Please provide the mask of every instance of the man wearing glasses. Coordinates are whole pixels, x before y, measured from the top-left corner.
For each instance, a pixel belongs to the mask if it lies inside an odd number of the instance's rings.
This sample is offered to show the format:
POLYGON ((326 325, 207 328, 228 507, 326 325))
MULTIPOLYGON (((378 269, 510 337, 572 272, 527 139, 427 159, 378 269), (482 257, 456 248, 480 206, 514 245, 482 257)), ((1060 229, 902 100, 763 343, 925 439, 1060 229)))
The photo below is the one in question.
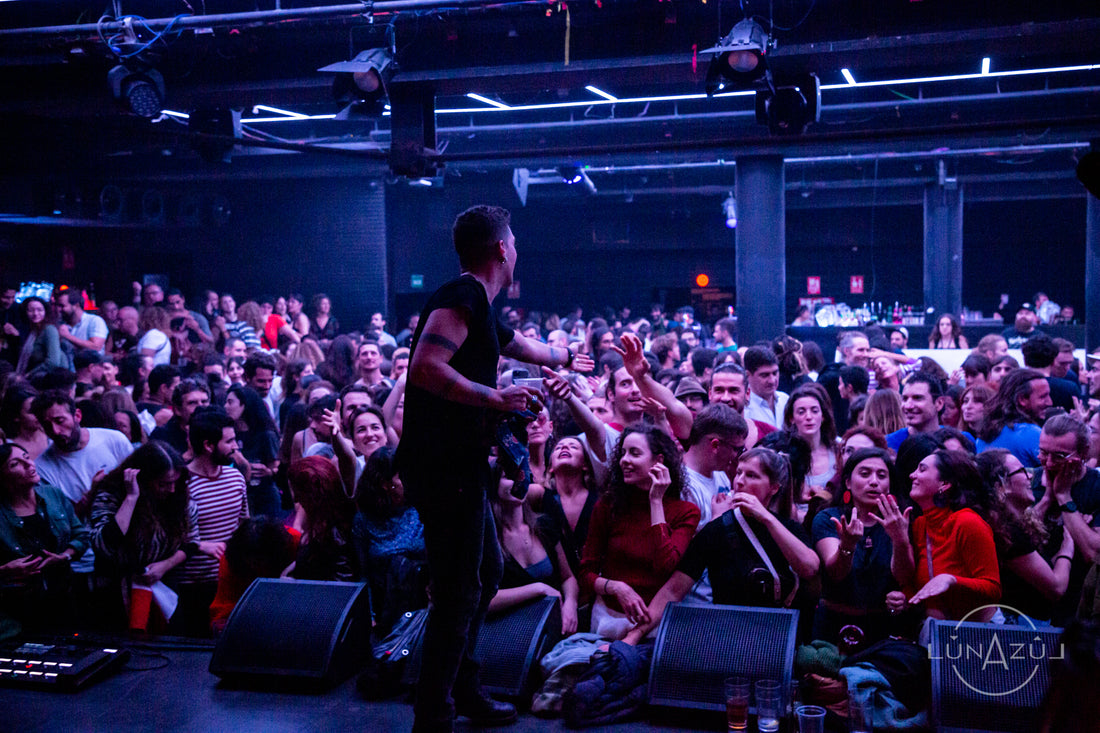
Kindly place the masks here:
POLYGON ((1085 573, 1100 548, 1100 472, 1086 466, 1089 448, 1089 431, 1084 423, 1071 415, 1058 415, 1045 422, 1040 435, 1038 453, 1041 468, 1032 485, 1037 502, 1033 511, 1036 516, 1044 518, 1044 523, 1050 532, 1049 542, 1039 552, 1047 556, 1046 548, 1061 547, 1063 532, 1068 531, 1073 538, 1075 549, 1073 553, 1069 587, 1055 609, 1053 622, 1060 625, 1073 616, 1077 606, 1085 573))

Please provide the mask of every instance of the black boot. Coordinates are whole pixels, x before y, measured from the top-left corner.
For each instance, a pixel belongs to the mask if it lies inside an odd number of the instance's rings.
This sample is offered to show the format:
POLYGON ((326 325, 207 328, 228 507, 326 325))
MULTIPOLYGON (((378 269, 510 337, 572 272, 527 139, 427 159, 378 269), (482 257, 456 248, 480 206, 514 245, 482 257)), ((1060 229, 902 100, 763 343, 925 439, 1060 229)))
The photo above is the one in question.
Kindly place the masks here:
POLYGON ((479 689, 474 694, 455 695, 455 707, 457 715, 467 717, 472 725, 486 727, 507 725, 517 721, 517 712, 515 706, 510 703, 495 700, 479 689))

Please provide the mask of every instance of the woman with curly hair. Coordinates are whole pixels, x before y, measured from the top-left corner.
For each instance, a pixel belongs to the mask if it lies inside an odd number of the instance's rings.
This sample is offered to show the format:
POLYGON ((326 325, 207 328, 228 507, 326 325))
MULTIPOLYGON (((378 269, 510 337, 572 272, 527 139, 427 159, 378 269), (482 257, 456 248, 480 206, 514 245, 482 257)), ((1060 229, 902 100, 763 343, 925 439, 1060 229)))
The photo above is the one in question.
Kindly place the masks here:
POLYGON ((26 375, 41 366, 70 368, 69 359, 63 351, 60 342, 60 336, 57 327, 50 322, 48 304, 41 298, 33 296, 25 299, 21 306, 24 319, 28 326, 26 337, 22 346, 16 367, 15 374, 26 375))
POLYGON ((288 471, 288 481, 295 503, 296 511, 292 526, 302 532, 297 559, 288 574, 299 579, 319 580, 356 581, 359 577, 358 563, 351 541, 356 506, 344 491, 339 472, 331 461, 320 456, 310 456, 293 462, 288 471))
POLYGON ((706 570, 712 587, 714 603, 780 608, 788 608, 795 604, 801 582, 815 577, 820 565, 819 557, 810 546, 809 536, 791 517, 793 498, 790 464, 785 456, 767 448, 757 447, 744 453, 738 462, 732 492, 717 494, 712 503, 714 519, 694 537, 668 582, 656 593, 637 626, 626 639, 630 644, 639 641, 657 625, 668 603, 682 600, 706 570))
POLYGON ((583 593, 594 596, 591 631, 605 638, 621 638, 634 626, 647 620, 646 605, 674 571, 698 525, 701 512, 695 505, 680 499, 686 479, 679 446, 662 430, 644 423, 625 427, 614 452, 607 484, 594 509, 581 561, 581 584, 583 593))
POLYGON ((796 434, 810 445, 810 468, 803 485, 794 489, 798 492, 794 502, 800 505, 808 503, 815 494, 825 492, 829 482, 837 472, 836 431, 831 400, 825 390, 818 383, 800 385, 790 396, 784 414, 784 428, 789 432, 796 434))

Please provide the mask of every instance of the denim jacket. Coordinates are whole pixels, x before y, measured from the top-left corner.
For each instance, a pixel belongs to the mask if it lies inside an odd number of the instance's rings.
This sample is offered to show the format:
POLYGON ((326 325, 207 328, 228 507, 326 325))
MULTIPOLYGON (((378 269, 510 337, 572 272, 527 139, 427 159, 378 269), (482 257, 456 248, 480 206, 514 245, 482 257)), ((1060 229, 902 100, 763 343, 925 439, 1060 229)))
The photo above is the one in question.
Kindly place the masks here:
MULTIPOLYGON (((76 552, 75 559, 80 557, 89 546, 89 531, 76 516, 72 503, 60 490, 52 486, 41 484, 34 488, 38 498, 36 511, 38 515, 46 519, 54 536, 58 539, 58 553, 71 546, 76 552)), ((16 515, 9 506, 0 503, 0 564, 31 554, 36 548, 25 548, 21 544, 18 536, 24 520, 16 515)))

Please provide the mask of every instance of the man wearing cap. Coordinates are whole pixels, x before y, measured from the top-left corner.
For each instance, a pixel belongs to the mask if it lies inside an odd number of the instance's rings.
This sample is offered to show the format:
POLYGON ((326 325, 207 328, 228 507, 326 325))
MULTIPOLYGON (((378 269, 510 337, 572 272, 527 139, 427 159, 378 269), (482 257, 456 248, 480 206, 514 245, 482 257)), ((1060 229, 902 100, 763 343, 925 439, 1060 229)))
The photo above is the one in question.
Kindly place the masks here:
POLYGON ((785 392, 778 391, 779 369, 777 357, 771 348, 754 346, 747 349, 742 360, 746 371, 749 396, 744 412, 744 418, 765 423, 777 429, 782 428, 783 416, 789 396, 785 392))
POLYGON ((80 399, 93 393, 103 393, 103 374, 102 357, 99 352, 91 349, 81 349, 74 354, 73 363, 76 374, 75 391, 76 398, 80 399))
POLYGON ((909 331, 904 327, 899 327, 890 332, 890 345, 895 351, 900 352, 908 347, 909 331))
POLYGON ((683 376, 677 385, 674 395, 677 399, 684 403, 695 419, 702 409, 707 406, 707 393, 698 380, 690 376, 683 376))
POLYGON ((1009 349, 1020 349, 1024 342, 1042 332, 1036 328, 1037 318, 1035 307, 1032 303, 1023 303, 1019 308, 1015 317, 1015 322, 1013 326, 1005 329, 1002 334, 1007 343, 1009 349))

